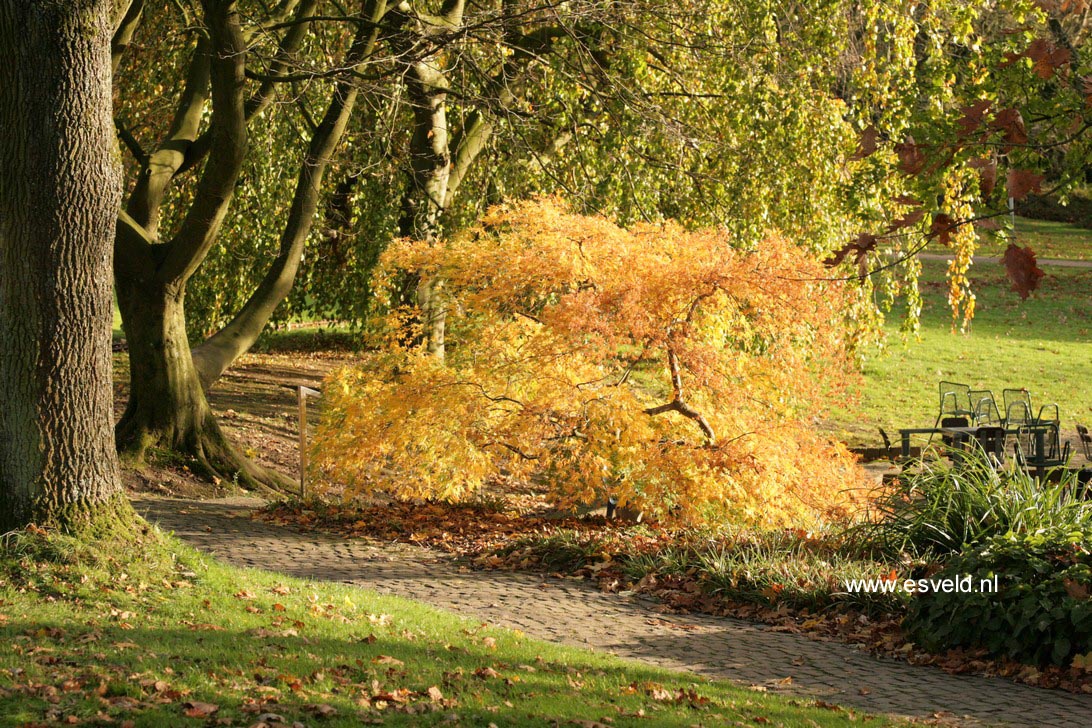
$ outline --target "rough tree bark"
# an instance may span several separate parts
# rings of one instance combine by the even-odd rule
[[[112,317],[111,264],[114,228],[122,192],[122,178],[112,119],[110,45],[114,4],[109,0],[0,0],[0,197],[0,402],[0,531],[36,522],[74,531],[123,505],[113,434],[110,333]]]

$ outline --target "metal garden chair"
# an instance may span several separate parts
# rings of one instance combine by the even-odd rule
[[[1087,427],[1078,423],[1076,427],[1080,441],[1084,451],[1086,459],[1092,462],[1092,438]]]
[[[969,399],[973,413],[973,417],[976,424],[982,424],[990,425],[1002,423],[1002,419],[993,394],[991,390],[969,390]]]

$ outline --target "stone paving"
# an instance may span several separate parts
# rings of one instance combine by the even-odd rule
[[[409,545],[379,543],[309,532],[251,520],[248,515],[259,502],[245,499],[194,501],[148,498],[134,501],[138,510],[182,539],[233,564],[264,569],[307,579],[341,582],[417,600],[550,641],[591,648],[669,668],[680,669],[802,697],[809,697],[873,712],[924,718],[940,712],[965,725],[1083,726],[1092,724],[1092,696],[1034,688],[995,678],[948,674],[940,670],[876,657],[850,645],[812,640],[804,635],[784,633],[746,621],[700,615],[666,615],[653,610],[656,602],[645,597],[605,594],[582,581],[506,571],[469,571],[445,555]]]

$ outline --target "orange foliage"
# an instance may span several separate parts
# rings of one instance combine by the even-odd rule
[[[404,241],[391,247],[380,262],[376,290],[391,298],[402,270],[443,280],[447,313],[447,356],[443,361],[408,343],[418,311],[394,306],[372,323],[375,351],[357,366],[336,372],[326,387],[325,415],[316,444],[317,464],[353,490],[377,489],[408,497],[461,500],[501,473],[545,484],[561,506],[601,502],[609,494],[664,519],[729,518],[752,524],[806,525],[848,511],[861,474],[846,451],[814,433],[813,420],[824,402],[843,393],[848,371],[842,322],[847,293],[839,283],[824,281],[823,266],[780,237],[770,236],[754,251],[742,252],[718,230],[691,232],[673,224],[642,225],[627,231],[601,218],[573,215],[551,199],[492,210],[479,226],[438,247]]]

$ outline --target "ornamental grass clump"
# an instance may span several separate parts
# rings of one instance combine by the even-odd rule
[[[895,485],[873,501],[869,521],[849,531],[850,542],[891,555],[905,554],[913,557],[942,560],[994,537],[1008,533],[1027,534],[1054,528],[1077,530],[1092,528],[1092,504],[1083,499],[1075,471],[1062,471],[1060,480],[1040,482],[1016,464],[998,469],[981,449],[965,452],[956,462],[926,457],[907,467]]]

